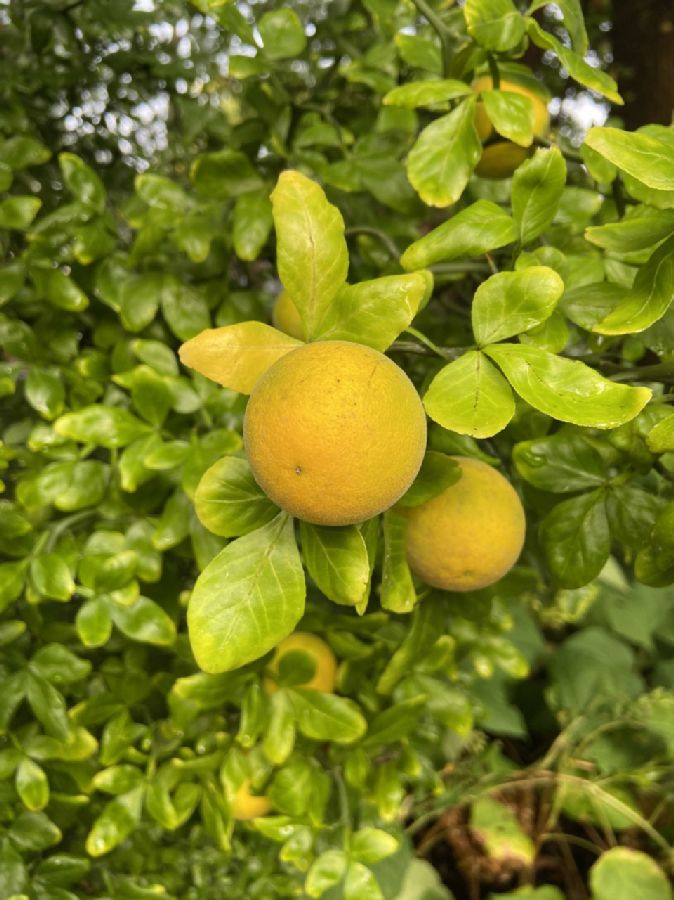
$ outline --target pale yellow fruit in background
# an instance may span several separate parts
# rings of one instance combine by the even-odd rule
[[[329,693],[334,692],[336,683],[337,665],[337,660],[330,646],[318,636],[305,632],[295,632],[283,640],[276,648],[268,667],[269,673],[278,674],[281,659],[290,651],[301,651],[311,656],[315,664],[315,672],[310,681],[294,686]],[[267,677],[264,681],[264,689],[270,695],[279,689],[275,680]]]
[[[275,327],[286,334],[300,340],[304,340],[304,327],[298,310],[294,302],[285,291],[282,291],[277,298],[272,309],[272,322]]]
[[[544,137],[549,130],[550,119],[546,101],[544,96],[535,92],[525,85],[505,79],[501,79],[499,87],[501,91],[517,93],[530,98],[532,102],[534,111],[534,135],[538,137]],[[493,133],[493,128],[482,102],[477,103],[475,117],[475,125],[481,141],[487,140]],[[482,76],[473,82],[472,87],[475,92],[491,90],[493,86],[493,82],[491,76]]]
[[[388,358],[372,348],[346,341],[326,341],[307,344],[283,356],[259,379],[250,397],[244,420],[244,444],[251,469],[258,484],[276,504],[298,518],[319,525],[345,525],[363,522],[386,510],[398,500],[414,480],[422,462],[426,444],[426,419],[419,395],[405,373]]]
[[[458,592],[474,590],[488,586],[503,577],[517,561],[524,542],[526,521],[523,508],[515,489],[499,472],[481,461],[462,457],[454,457],[462,469],[459,480],[425,503],[402,510],[408,519],[407,556],[410,568],[429,585],[446,590]]]
[[[484,148],[480,159],[475,169],[475,173],[481,177],[497,179],[509,177],[528,156],[529,152],[528,148],[524,148],[509,141],[501,141]]]
[[[250,788],[251,784],[250,779],[245,779],[239,787],[231,802],[230,806],[233,818],[242,821],[250,820],[265,815],[270,812],[271,808],[270,802],[266,796],[262,795],[258,796],[251,793]]]

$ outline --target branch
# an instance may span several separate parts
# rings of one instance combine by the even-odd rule
[[[412,0],[417,9],[429,22],[436,32],[439,38],[441,46],[443,75],[445,78],[449,77],[451,69],[452,51],[449,31],[443,22],[432,8],[426,2],[426,0]]]

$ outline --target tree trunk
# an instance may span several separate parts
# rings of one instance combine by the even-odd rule
[[[625,101],[625,106],[615,111],[624,118],[626,127],[630,130],[647,123],[671,125],[674,107],[674,0],[613,0],[613,25],[612,36],[614,63],[617,69],[619,89]]]

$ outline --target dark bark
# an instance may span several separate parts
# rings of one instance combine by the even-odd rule
[[[613,21],[612,38],[615,69],[618,77],[619,88],[625,101],[625,107],[615,111],[623,117],[627,128],[632,129],[647,123],[671,125],[674,108],[674,0],[613,0]]]

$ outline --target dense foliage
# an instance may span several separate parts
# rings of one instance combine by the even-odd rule
[[[0,427],[0,678],[0,895],[31,900],[325,896],[328,900],[417,900],[450,896],[429,865],[413,858],[413,844],[436,864],[459,898],[508,889],[511,897],[667,900],[674,824],[674,392],[674,130],[593,128],[580,150],[555,133],[535,136],[532,100],[500,88],[502,78],[532,78],[518,67],[530,41],[577,84],[617,105],[621,99],[609,74],[586,63],[587,39],[577,0],[520,11],[508,0],[466,0],[466,4],[373,0],[283,4],[82,2],[0,4]],[[518,489],[527,514],[527,542],[519,564],[495,586],[465,594],[430,591],[406,567],[403,518],[394,511],[360,526],[295,528],[259,491],[244,460],[241,433],[251,362],[241,364],[235,391],[179,364],[178,347],[210,328],[238,325],[232,359],[257,336],[280,289],[278,274],[304,316],[307,340],[336,335],[385,351],[413,378],[429,415],[429,454],[405,503],[418,505],[455,479],[454,454],[497,466]],[[279,668],[280,690],[265,690],[267,651],[294,627],[324,638],[340,662],[336,693],[301,690],[311,673],[301,653]],[[494,129],[487,147],[509,141],[525,158],[510,180],[475,176],[483,148],[475,126],[477,73],[492,81],[480,96]],[[218,578],[224,547],[261,581],[235,640],[216,625],[236,598],[231,582]],[[245,780],[270,799],[274,812],[248,822],[233,820],[233,800]],[[307,296],[306,271],[343,259],[343,277]],[[207,569],[196,601],[208,624],[188,637],[186,615],[196,578]]]

